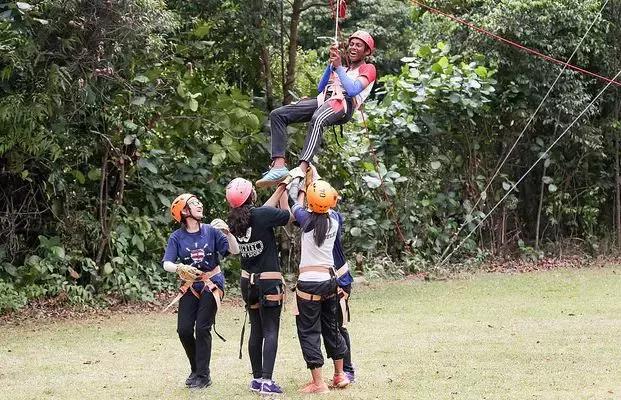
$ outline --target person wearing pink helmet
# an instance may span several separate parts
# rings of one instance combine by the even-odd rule
[[[231,209],[228,218],[228,227],[237,240],[241,258],[242,270],[240,285],[251,327],[248,348],[253,377],[249,387],[253,391],[266,395],[281,394],[282,390],[272,378],[277,352],[280,317],[284,296],[284,281],[280,268],[276,238],[274,232],[274,227],[287,225],[292,219],[284,184],[279,185],[277,189],[264,205],[259,207],[255,207],[256,193],[251,182],[242,178],[234,178],[226,188],[226,199]]]
[[[330,61],[318,85],[318,96],[314,98],[304,99],[294,103],[277,108],[270,113],[271,149],[272,162],[270,170],[256,183],[258,187],[269,186],[280,182],[288,176],[289,172],[285,162],[285,154],[287,146],[287,126],[292,123],[301,122],[309,122],[305,143],[299,158],[300,167],[305,173],[321,143],[324,129],[329,126],[346,123],[351,119],[354,111],[360,107],[369,95],[376,79],[376,67],[372,64],[366,63],[365,59],[372,54],[375,49],[375,43],[373,38],[367,31],[358,30],[350,36],[348,42],[348,50],[346,56],[349,62],[347,67],[343,66],[340,52],[336,44],[330,48]]]

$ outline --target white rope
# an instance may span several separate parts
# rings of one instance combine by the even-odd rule
[[[467,224],[471,222],[471,218],[476,209],[476,208],[483,198],[484,194],[486,195],[488,190],[513,151],[536,116],[553,89],[579,49],[592,28],[601,16],[601,15],[609,0],[606,0],[596,16],[581,39],[571,55],[561,70],[534,112],[531,116],[519,135],[500,164],[496,169],[492,177],[488,182],[475,203],[466,216],[464,221],[456,233],[451,238],[449,243],[441,255],[440,259],[443,260],[446,254]]]
[[[335,45],[339,46],[338,37],[339,18],[340,6],[340,0],[337,0],[336,4],[335,21],[335,34],[334,41]]]
[[[558,137],[540,156],[535,162],[497,203],[469,233],[447,257],[440,262],[439,266],[441,266],[451,258],[451,257],[465,242],[483,223],[493,212],[515,189],[535,167],[539,162],[547,156],[549,152],[556,143],[561,140],[570,129],[599,98],[608,88],[612,82],[608,82],[607,84],[598,94],[586,107]],[[621,70],[613,77],[613,81],[617,79],[621,74]]]

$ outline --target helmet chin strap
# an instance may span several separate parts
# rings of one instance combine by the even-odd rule
[[[190,212],[190,217],[191,217],[197,221],[197,222],[201,222],[203,218],[201,215],[201,217],[197,217],[193,215],[191,211]]]
[[[194,219],[198,222],[202,222],[203,218],[202,216],[200,217],[195,216],[189,208],[188,206],[188,213],[182,213],[183,220],[184,219],[188,219],[186,218],[190,217]]]

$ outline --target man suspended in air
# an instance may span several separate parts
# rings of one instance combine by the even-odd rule
[[[346,123],[352,118],[353,112],[359,108],[369,95],[376,79],[376,70],[374,65],[366,62],[366,58],[372,54],[375,48],[374,38],[367,32],[359,30],[349,37],[347,56],[349,63],[348,67],[343,66],[340,52],[336,44],[330,48],[330,61],[318,85],[318,94],[317,98],[304,99],[297,102],[277,108],[270,113],[271,135],[271,150],[272,162],[270,170],[255,184],[259,187],[271,186],[278,183],[285,179],[289,173],[285,160],[285,156],[287,145],[287,126],[292,123],[301,122],[309,122],[305,143],[299,158],[300,169],[305,172],[320,146],[324,129],[328,126],[339,125]]]

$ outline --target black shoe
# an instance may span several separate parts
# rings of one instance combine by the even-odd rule
[[[193,381],[197,376],[198,375],[194,372],[192,372],[188,377],[185,382],[185,385],[189,387],[192,383]]]
[[[211,385],[212,383],[210,376],[200,376],[200,375],[195,377],[193,381],[187,386],[191,389],[200,389],[205,388]]]

